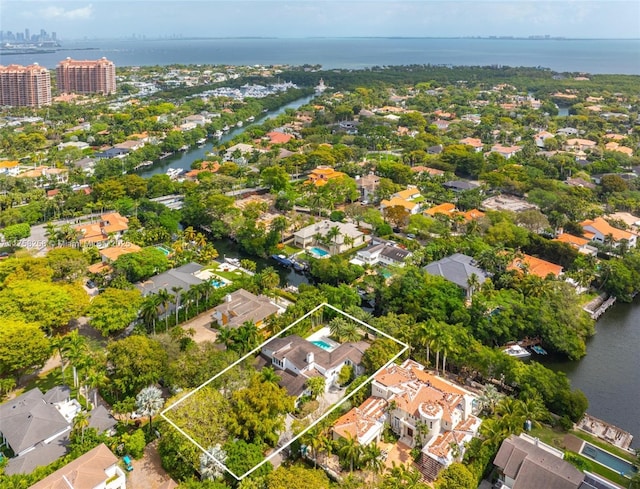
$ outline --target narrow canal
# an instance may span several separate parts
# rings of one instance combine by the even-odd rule
[[[206,144],[202,147],[195,147],[187,151],[176,153],[159,162],[157,162],[151,167],[137,173],[144,178],[148,178],[156,174],[162,174],[171,168],[190,170],[192,162],[196,160],[205,158],[205,154],[211,151],[219,145],[228,141],[241,134],[250,127],[263,123],[266,119],[275,117],[283,113],[288,109],[295,109],[310,102],[316,95],[311,95],[297,99],[274,110],[267,112],[261,117],[251,124],[247,124],[242,127],[232,129],[223,135],[219,141],[214,138],[208,138]]]
[[[588,341],[586,357],[576,362],[544,362],[548,367],[565,372],[571,381],[573,387],[581,389],[589,400],[588,413],[626,430],[634,436],[633,447],[640,448],[640,301],[637,297],[632,304],[617,304],[606,312],[597,322],[597,334]]]

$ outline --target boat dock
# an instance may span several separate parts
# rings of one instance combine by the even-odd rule
[[[576,424],[576,428],[586,432],[622,449],[629,450],[634,436],[628,432],[597,418],[585,413],[584,417]]]
[[[591,301],[583,307],[586,312],[590,314],[591,318],[595,320],[599,319],[604,313],[609,308],[616,302],[616,297],[609,297],[605,294],[601,294],[596,298]]]

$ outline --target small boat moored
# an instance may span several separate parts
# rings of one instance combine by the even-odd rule
[[[507,347],[502,350],[505,353],[510,356],[521,359],[530,358],[531,354],[527,349],[517,344],[515,344]]]
[[[281,265],[287,267],[293,266],[293,262],[284,255],[279,254],[278,254],[271,255],[271,259],[272,258]]]

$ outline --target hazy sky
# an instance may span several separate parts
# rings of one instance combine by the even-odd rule
[[[401,36],[414,37],[461,36],[486,36],[490,35],[517,36],[542,35],[595,38],[640,38],[640,0],[623,1],[611,0],[552,0],[542,1],[520,0],[348,0],[344,1],[326,0],[154,0],[88,0],[0,0],[0,29],[17,32],[29,28],[32,34],[42,29],[57,32],[60,39],[129,37],[133,35],[152,37],[176,35],[206,37],[239,37],[243,36],[288,37]]]

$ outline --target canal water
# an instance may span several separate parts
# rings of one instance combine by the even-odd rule
[[[262,258],[246,254],[240,248],[237,243],[229,239],[221,239],[212,242],[219,254],[218,261],[223,261],[224,257],[242,259],[248,259],[256,263],[257,272],[269,267],[273,267],[279,274],[281,281],[281,286],[292,285],[296,287],[304,283],[309,283],[308,277],[304,274],[297,272],[291,268],[282,267],[274,260],[270,258]]]
[[[597,322],[597,334],[587,342],[587,354],[583,359],[573,362],[546,361],[545,365],[553,369],[565,372],[571,381],[573,387],[581,389],[589,400],[588,413],[623,429],[634,435],[633,448],[640,448],[640,296],[631,304],[617,304],[606,312]]]
[[[295,100],[276,109],[265,113],[262,117],[257,118],[255,122],[231,129],[218,140],[214,138],[208,138],[206,144],[202,147],[196,147],[184,152],[178,152],[164,159],[157,162],[151,167],[137,173],[144,178],[148,178],[156,174],[164,174],[169,168],[183,169],[187,171],[191,169],[192,162],[199,159],[205,159],[207,153],[215,150],[217,146],[228,141],[241,134],[248,128],[255,125],[263,123],[266,119],[275,117],[283,113],[288,109],[295,109],[308,103],[316,96],[312,95]]]

